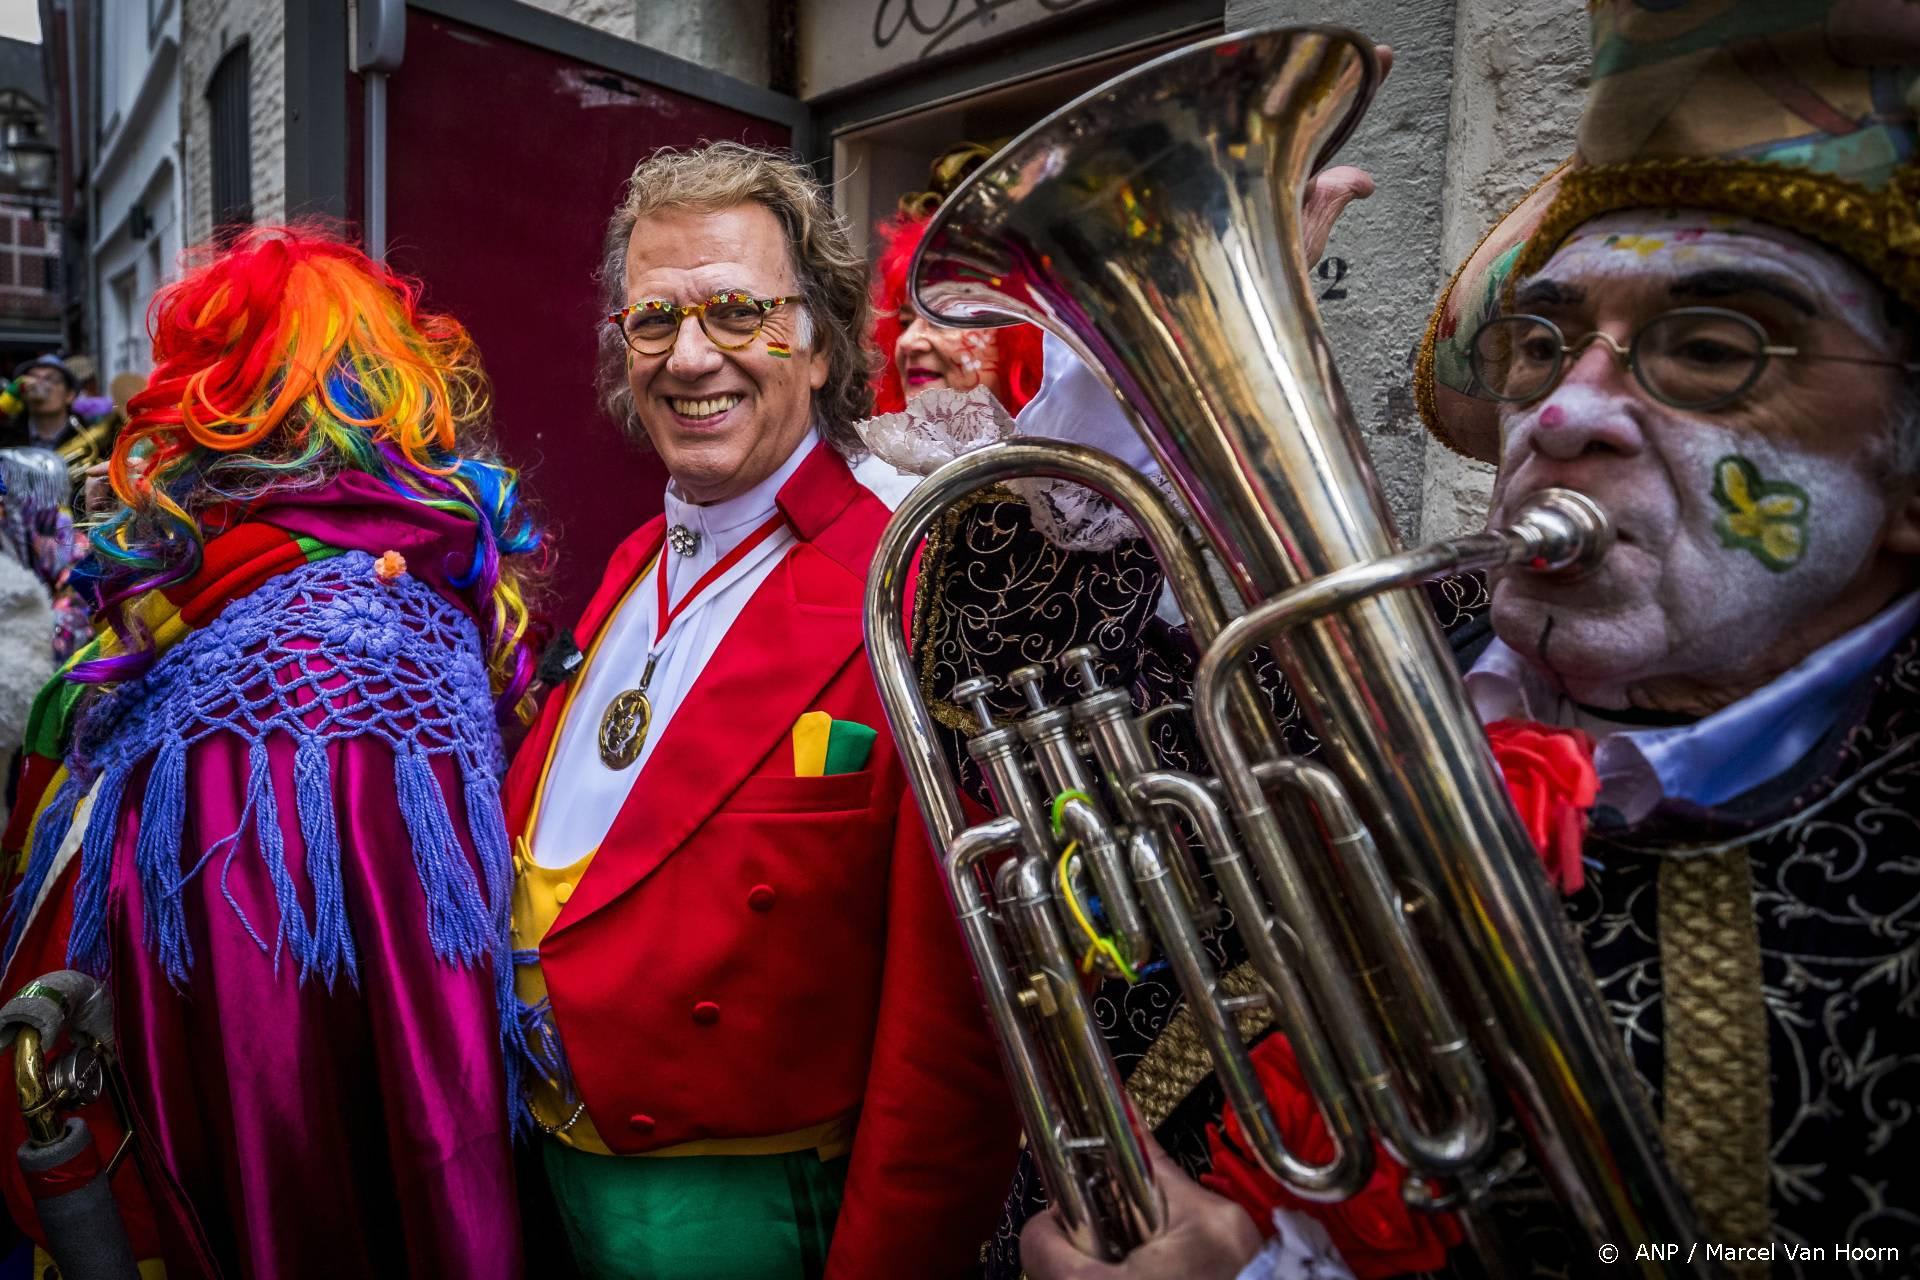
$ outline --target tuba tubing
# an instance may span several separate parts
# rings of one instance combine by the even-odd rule
[[[1150,919],[1267,1168],[1313,1198],[1335,1198],[1362,1182],[1374,1131],[1411,1167],[1410,1200],[1473,1204],[1502,1168],[1488,1168],[1492,1069],[1548,1181],[1579,1227],[1650,1274],[1687,1274],[1690,1251],[1636,1251],[1635,1245],[1698,1242],[1700,1229],[1662,1154],[1653,1117],[1500,777],[1442,635],[1410,584],[1467,566],[1577,573],[1607,549],[1605,514],[1577,494],[1540,493],[1509,529],[1402,552],[1335,372],[1300,255],[1299,211],[1308,176],[1354,128],[1378,78],[1370,45],[1348,31],[1302,28],[1237,33],[1157,59],[1095,89],[1023,134],[949,196],[928,227],[910,275],[918,309],[944,323],[980,327],[1027,319],[1059,335],[1106,378],[1251,612],[1229,624],[1193,538],[1151,484],[1099,452],[1056,442],[1002,441],[949,462],[907,497],[882,538],[867,596],[866,628],[876,681],[936,848],[974,847],[908,655],[901,599],[905,565],[938,516],[970,490],[1009,479],[1044,475],[1088,485],[1130,513],[1162,564],[1203,656],[1194,714],[1216,781],[1161,779],[1113,722],[1112,690],[1083,689],[1074,717],[1092,741],[1104,790],[1071,819],[1100,855],[1080,860],[1110,893],[1115,849],[1123,849]],[[989,725],[970,743],[1017,828],[989,900],[979,859],[951,877],[976,963],[1023,966],[982,979],[1030,1137],[1072,1239],[1094,1256],[1121,1256],[1162,1219],[1133,1111],[1113,1072],[1090,1062],[1081,1005],[1044,998],[1057,987],[1075,866],[1030,789],[1015,730]],[[1194,903],[1169,890],[1169,842],[1138,809],[1196,831],[1252,957],[1259,993],[1290,1040],[1337,1146],[1326,1167],[1302,1165],[1264,1122],[1237,1019],[1252,1001],[1222,994],[1193,927]],[[1323,751],[1309,763],[1284,759],[1244,658],[1255,644],[1284,633],[1274,652]],[[1409,928],[1409,901],[1434,921],[1437,940]],[[1333,846],[1310,857],[1308,836],[1331,831]],[[1445,1197],[1419,1181],[1431,1174],[1458,1191]]]

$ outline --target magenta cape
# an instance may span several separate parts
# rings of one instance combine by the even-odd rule
[[[170,1276],[331,1277],[366,1275],[512,1277],[523,1271],[493,976],[484,957],[469,968],[437,959],[428,941],[423,895],[395,794],[393,751],[376,737],[354,737],[328,744],[346,909],[358,959],[358,982],[299,982],[297,964],[262,947],[254,933],[271,940],[276,896],[243,805],[249,774],[248,748],[238,737],[219,733],[190,748],[184,849],[212,851],[182,891],[193,963],[184,989],[176,990],[144,940],[145,905],[133,858],[145,778],[132,777],[116,838],[107,918],[117,1027],[141,1132],[140,1162],[129,1161],[114,1180],[139,1256],[164,1255]],[[468,521],[390,496],[375,482],[353,475],[262,517],[287,529],[360,551],[403,550],[413,571],[455,600],[445,578],[464,569],[474,541]],[[9,991],[63,961],[77,858],[54,888],[4,977]],[[290,741],[267,740],[288,868],[311,914]],[[478,870],[458,777],[446,759],[433,764],[463,850]],[[3,1161],[9,1210],[33,1235],[38,1229],[10,1158]],[[10,1152],[24,1136],[16,1108],[0,1108],[0,1139]],[[98,1135],[113,1130],[102,1103],[88,1113]]]

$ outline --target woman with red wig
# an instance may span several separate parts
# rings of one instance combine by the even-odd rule
[[[531,681],[533,638],[521,584],[544,539],[516,498],[516,476],[487,453],[488,386],[465,329],[422,307],[418,288],[340,242],[300,230],[256,229],[162,290],[151,311],[154,374],[113,447],[109,478],[121,508],[91,532],[95,635],[42,692],[32,711],[22,795],[3,845],[20,872],[6,931],[6,991],[55,969],[78,969],[110,982],[134,1141],[110,1183],[137,1255],[178,1276],[516,1276],[521,1268],[508,1109],[524,1040],[513,995],[508,920],[511,863],[496,786],[502,759],[498,719],[515,711]],[[9,1159],[4,1190],[13,1219],[38,1240],[44,1181],[29,1186]],[[98,1102],[84,1112],[103,1160],[124,1132],[115,1112]],[[1,1108],[0,1141],[11,1152],[25,1136],[19,1110]]]
[[[996,328],[961,329],[933,324],[913,306],[906,289],[908,271],[928,225],[927,219],[902,216],[877,228],[884,244],[876,263],[876,346],[887,357],[876,380],[875,413],[898,412],[910,398],[932,387],[944,386],[961,392],[984,385],[1011,414],[1017,414],[1039,391],[1042,374],[1042,331],[1028,323]]]
[[[1039,391],[1042,378],[1042,331],[1028,323],[980,330],[937,326],[916,310],[906,290],[908,272],[933,211],[956,186],[998,148],[989,145],[964,144],[942,155],[931,167],[931,189],[901,198],[898,216],[876,228],[882,246],[875,265],[875,345],[885,360],[876,377],[874,413],[900,412],[910,398],[939,385],[961,392],[984,386],[1010,415],[1017,414]]]

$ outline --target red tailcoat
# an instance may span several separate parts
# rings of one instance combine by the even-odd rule
[[[889,513],[829,447],[817,447],[776,497],[798,540],[750,600],[673,717],[589,867],[538,950],[553,1010],[575,1081],[597,1131],[617,1153],[637,1153],[696,1140],[781,1135],[859,1111],[844,1200],[827,1265],[828,1280],[972,1275],[1011,1175],[1018,1128],[964,950],[872,680],[862,641],[862,597],[870,560]],[[879,730],[867,769],[833,777],[795,777],[790,732],[796,718],[814,709]],[[665,519],[656,517],[618,547],[574,637],[584,650],[662,543]],[[508,829],[523,834],[568,690],[551,692],[507,779]],[[547,803],[565,803],[566,777],[549,777]]]

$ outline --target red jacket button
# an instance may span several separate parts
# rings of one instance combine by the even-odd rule
[[[651,1116],[644,1114],[631,1115],[628,1121],[628,1128],[635,1133],[643,1136],[652,1134],[655,1128],[655,1121]]]
[[[776,890],[769,884],[758,884],[751,888],[747,897],[748,906],[755,911],[764,912],[771,910],[778,896]]]
[[[702,1001],[695,1004],[692,1011],[693,1020],[697,1023],[703,1025],[710,1025],[716,1023],[720,1016],[720,1007],[712,1001]]]

